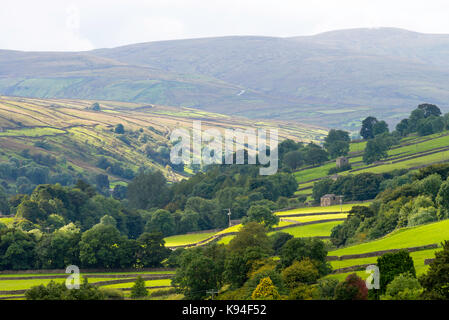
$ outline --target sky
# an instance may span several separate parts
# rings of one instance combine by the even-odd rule
[[[0,49],[6,49],[32,51],[79,51],[120,46],[128,44],[153,41],[234,35],[255,35],[283,37],[309,35],[327,31],[352,28],[396,27],[424,33],[449,33],[449,0],[375,0],[306,0],[127,0],[38,0],[2,0],[0,8]]]

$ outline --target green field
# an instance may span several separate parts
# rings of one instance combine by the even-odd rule
[[[283,229],[281,231],[292,235],[295,237],[309,237],[326,236],[330,236],[332,228],[333,228],[337,225],[342,223],[344,221],[332,221],[334,222],[329,222],[299,226]]]
[[[24,280],[20,279],[14,280],[0,280],[0,291],[13,290],[22,290],[29,289],[34,286],[43,285],[47,285],[51,281],[61,283],[65,282],[66,278],[55,278],[53,279],[28,279]],[[89,278],[88,281],[89,283],[93,283],[106,281],[117,280],[117,278]],[[131,280],[134,278],[130,278],[130,282]]]
[[[277,215],[288,216],[288,215],[301,214],[319,213],[334,212],[346,212],[350,211],[353,206],[358,205],[364,206],[368,206],[372,203],[370,202],[363,202],[365,203],[349,204],[337,205],[321,207],[322,206],[307,207],[299,208],[286,211],[284,211],[276,212]]]
[[[445,240],[449,240],[449,220],[443,220],[443,221],[432,223],[411,228],[403,228],[392,233],[380,239],[344,248],[329,252],[329,255],[334,256],[338,256],[354,254],[359,254],[376,251],[392,249],[396,249],[421,246],[435,243],[438,244]]]
[[[436,257],[435,256],[435,252],[442,250],[440,249],[428,249],[430,250],[425,250],[413,252],[410,253],[410,256],[413,258],[415,267],[417,274],[421,274],[427,271],[429,265],[424,265],[424,260]],[[367,257],[369,258],[351,259],[338,261],[331,261],[332,269],[338,269],[352,266],[370,264],[376,264],[378,257]]]
[[[1,132],[0,133],[0,137],[4,136],[15,137],[13,136],[35,137],[48,136],[65,133],[65,131],[53,128],[47,127],[41,127],[37,128],[30,128],[20,129],[8,130]]]
[[[171,279],[163,279],[159,280],[151,280],[145,281],[145,286],[147,287],[166,286],[171,286]],[[134,282],[130,282],[128,283],[124,283],[108,285],[102,286],[102,288],[111,288],[118,289],[131,288],[134,284]]]
[[[213,232],[209,233],[196,233],[180,235],[177,235],[164,238],[165,244],[165,246],[179,246],[193,244],[204,240],[214,235],[216,233]]]
[[[294,220],[298,222],[308,222],[324,220],[335,219],[344,219],[346,218],[348,214],[346,213],[338,213],[336,214],[330,214],[320,215],[308,216],[296,217],[282,218],[280,219],[285,219]]]

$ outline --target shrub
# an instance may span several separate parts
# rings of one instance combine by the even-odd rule
[[[259,284],[256,288],[252,294],[251,298],[254,300],[261,300],[259,299],[268,300],[276,300],[280,299],[280,296],[276,288],[273,283],[269,277],[268,277],[261,279]]]
[[[405,250],[399,250],[401,251],[390,253],[386,253],[377,259],[377,266],[379,267],[380,279],[380,293],[385,293],[387,286],[396,276],[406,272],[409,272],[412,276],[416,277],[416,273],[413,260],[410,256],[409,252]]]
[[[295,261],[291,266],[283,270],[282,275],[285,285],[291,289],[293,289],[301,284],[311,284],[315,282],[319,277],[319,273],[315,265],[309,258],[305,258],[299,262]]]
[[[335,300],[366,300],[368,296],[368,290],[364,281],[354,273],[349,275],[345,280],[337,285],[335,289]]]
[[[426,208],[419,208],[417,213],[413,214],[408,217],[408,226],[411,227],[431,222],[436,221],[438,220],[437,215],[437,209],[433,207],[428,207]]]
[[[336,288],[339,283],[339,281],[335,279],[320,279],[317,284],[316,289],[317,287],[317,298],[320,300],[332,300],[335,296],[335,292]]]
[[[100,290],[104,296],[106,300],[124,300],[124,296],[122,291],[121,293],[121,290],[110,288],[100,288]]]
[[[420,297],[423,291],[423,289],[418,280],[418,279],[409,273],[405,273],[397,276],[387,286],[385,295],[381,295],[381,300],[419,300]]]
[[[148,296],[148,292],[146,288],[145,287],[145,283],[144,279],[140,276],[138,276],[132,288],[131,289],[131,298],[139,298]]]
[[[288,297],[289,300],[310,300],[314,299],[317,293],[317,289],[311,286],[304,284],[300,283],[297,287],[290,291],[290,293]]]

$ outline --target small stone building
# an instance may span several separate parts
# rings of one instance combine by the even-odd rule
[[[334,194],[326,194],[320,198],[320,204],[322,207],[327,206],[336,205],[342,203],[343,197],[344,196],[338,196]]]
[[[346,157],[338,157],[336,160],[336,167],[338,168],[343,167],[349,165],[349,159]]]

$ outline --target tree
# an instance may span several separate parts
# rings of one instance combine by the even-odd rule
[[[381,120],[383,121],[379,121],[375,123],[374,122],[373,129],[373,135],[376,136],[384,133],[388,133],[389,132],[388,125],[385,121]]]
[[[250,222],[243,226],[241,230],[230,242],[228,246],[228,252],[225,263],[224,278],[234,287],[241,287],[248,279],[249,274],[256,262],[265,258],[272,254],[271,242],[266,233],[266,228],[262,225],[255,222]]]
[[[385,140],[379,138],[375,138],[368,141],[363,155],[363,160],[366,164],[370,164],[376,161],[378,161],[382,159],[387,157],[388,155],[387,150],[388,152],[389,147]]]
[[[385,293],[388,284],[397,276],[403,273],[409,272],[412,276],[416,277],[416,273],[414,265],[413,260],[410,256],[409,252],[405,250],[401,250],[397,252],[386,253],[377,259],[377,265],[379,269],[380,279],[380,292],[381,294]]]
[[[79,244],[81,236],[80,229],[76,227],[72,222],[50,234],[43,236],[40,241],[36,243],[35,252],[37,257],[36,261],[41,269],[62,269],[70,265],[79,265]]]
[[[326,195],[324,194],[329,194],[331,189],[333,185],[333,180],[328,178],[325,178],[314,183],[312,191],[312,196],[315,202],[315,203],[319,203],[322,196]]]
[[[423,289],[418,280],[412,275],[408,273],[397,275],[387,286],[385,295],[381,295],[381,300],[419,300],[423,291]]]
[[[362,126],[360,131],[360,135],[366,140],[374,138],[375,134],[374,133],[374,125],[378,122],[377,118],[370,116],[369,116],[362,121]]]
[[[413,110],[409,118],[408,123],[408,131],[411,132],[415,132],[418,130],[418,126],[421,121],[425,119],[425,113],[422,109],[416,108],[418,109]]]
[[[276,300],[280,299],[280,296],[277,290],[272,281],[269,277],[267,277],[262,279],[252,294],[251,298],[254,300],[260,300],[258,299],[267,300]]]
[[[165,242],[161,233],[142,233],[137,240],[138,248],[136,255],[137,257],[137,263],[145,267],[159,267],[162,265],[162,261],[169,257],[171,250],[165,247]]]
[[[106,268],[110,268],[119,267],[119,253],[123,240],[123,238],[115,227],[111,225],[98,224],[91,229],[86,231],[82,235],[79,245],[80,249],[80,260],[83,266],[89,267]],[[132,265],[134,261],[129,261],[130,265]]]
[[[140,276],[138,276],[131,289],[131,298],[140,298],[145,297],[148,295],[148,291],[145,286],[145,280]]]
[[[143,172],[136,176],[128,186],[128,197],[130,205],[131,206],[138,209],[150,209],[156,207],[161,208],[168,202],[169,196],[169,192],[165,177],[163,175],[159,170],[154,172]]]
[[[277,232],[270,236],[270,238],[272,242],[272,247],[276,255],[279,254],[281,249],[285,243],[289,240],[293,238],[293,235],[283,232]]]
[[[348,154],[349,150],[350,137],[348,132],[340,130],[331,129],[328,134],[324,141],[324,147],[329,154],[331,158],[336,158],[340,156],[344,156]]]
[[[53,280],[46,286],[43,285],[35,286],[25,292],[25,296],[27,300],[105,300],[106,296],[103,291],[99,288],[95,286],[88,283],[87,278],[85,278],[79,289],[75,290],[68,289],[64,283],[55,283]]]
[[[18,229],[8,229],[0,231],[0,269],[9,270],[33,269],[35,265],[36,259],[35,251],[34,250],[36,243],[35,239],[29,234]]]
[[[268,207],[260,205],[254,205],[252,206],[251,206],[248,212],[248,216],[244,223],[251,222],[251,221],[259,223],[263,223],[263,224],[267,229],[271,229],[273,226],[278,224],[280,220],[278,216],[273,213]]]
[[[443,250],[435,252],[435,259],[431,262],[428,270],[426,274],[422,275],[419,280],[424,289],[424,295],[431,299],[449,299],[449,241],[443,241],[442,246]]]
[[[282,275],[283,279],[285,285],[292,290],[300,284],[311,284],[316,282],[320,276],[318,271],[315,265],[311,259],[307,257],[303,259],[299,262],[295,260],[292,265],[286,268],[282,271]]]
[[[242,253],[248,248],[252,247],[256,247],[260,249],[267,254],[271,254],[272,252],[270,240],[267,235],[265,227],[255,222],[249,222],[241,228],[241,229],[233,239],[229,243],[229,250],[232,252]]]
[[[47,217],[45,211],[40,208],[38,202],[31,200],[25,200],[20,203],[20,204],[17,209],[16,216],[22,218],[26,219],[34,223],[42,223]]]
[[[440,109],[438,106],[431,104],[426,103],[424,104],[420,104],[418,107],[418,109],[423,110],[424,114],[424,115],[426,118],[433,115],[434,116],[439,116],[442,114]]]
[[[298,168],[303,165],[304,161],[303,158],[303,154],[302,152],[298,150],[294,150],[289,152],[284,155],[283,159],[283,163],[288,167],[293,170],[294,170]]]
[[[319,165],[328,160],[328,153],[320,147],[319,146],[312,143],[308,144],[303,150],[303,156],[307,164],[315,165]]]
[[[117,124],[114,130],[115,133],[120,134],[124,134],[125,132],[125,130],[123,124]]]
[[[223,256],[217,260],[217,256],[207,256],[203,248],[192,248],[194,249],[185,250],[179,258],[179,266],[176,270],[176,273],[172,281],[173,285],[177,286],[187,299],[196,300],[206,298],[208,290],[218,290],[222,285],[223,281],[222,266],[224,262]]]
[[[368,296],[368,289],[364,281],[359,277],[358,277],[356,273],[348,275],[345,281],[341,282],[336,286],[335,291],[335,300],[367,300]]]
[[[402,136],[406,136],[409,132],[409,120],[407,119],[402,119],[396,126],[396,131]]]
[[[353,217],[353,216],[357,217],[363,221],[365,218],[369,218],[374,216],[374,212],[370,207],[364,206],[358,206],[356,205],[352,207],[348,214],[348,217]]]
[[[299,262],[307,257],[316,262],[316,266],[321,277],[329,273],[331,268],[329,264],[326,260],[327,250],[323,241],[319,239],[315,238],[293,238],[286,243],[281,250],[280,259],[281,265],[285,268],[293,264],[295,260]]]
[[[96,181],[97,188],[100,190],[107,189],[108,192],[109,190],[109,180],[107,175],[103,174],[98,174],[95,179]]]
[[[447,178],[441,185],[437,195],[436,198],[436,203],[444,213],[444,216],[447,216],[449,212],[449,178]]]
[[[169,211],[161,209],[157,209],[153,214],[152,212],[151,217],[145,226],[145,232],[160,232],[166,237],[174,234],[175,230],[175,223],[173,215]]]

